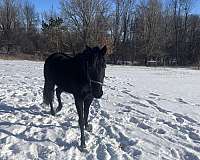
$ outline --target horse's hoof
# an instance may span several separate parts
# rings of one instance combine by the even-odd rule
[[[85,126],[86,131],[91,132],[92,132],[92,124],[89,124]]]
[[[56,108],[56,113],[60,111],[61,111],[62,108],[58,108],[60,107]]]
[[[53,111],[51,111],[51,115],[54,116],[55,116],[55,112]]]
[[[85,144],[81,144],[80,149],[81,153],[82,152],[88,151],[86,149],[86,145]]]
[[[86,148],[86,145],[84,144],[80,146],[82,147],[80,148]]]
[[[83,152],[88,152],[87,148],[86,150],[86,145],[81,145],[79,148],[80,151]]]

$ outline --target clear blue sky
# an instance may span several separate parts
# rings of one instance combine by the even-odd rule
[[[60,3],[59,5],[60,0],[30,0],[34,5],[35,3],[35,6],[38,12],[39,11],[41,14],[43,11],[47,11],[52,9],[52,5],[54,10],[55,11],[59,13],[60,5],[59,7]],[[194,14],[199,14],[200,16],[200,0],[195,0],[193,1],[194,3],[192,7],[192,11],[190,11]]]
[[[200,0],[196,0],[192,2],[194,2],[194,3],[192,7],[193,9],[192,8],[192,13],[197,14],[199,14],[200,16]]]
[[[59,4],[60,0],[30,0],[30,2],[34,4],[36,8],[36,10],[40,12],[41,13],[45,11],[51,10],[53,6],[53,10],[56,12],[59,12],[60,6],[59,8]]]

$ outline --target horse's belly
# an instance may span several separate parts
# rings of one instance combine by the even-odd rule
[[[56,86],[60,88],[62,88],[62,90],[66,91],[64,92],[72,93],[72,94],[76,92],[78,87],[77,84],[76,84],[72,81],[68,81],[70,80],[66,81],[68,80],[62,81],[56,80],[58,81],[55,81]]]

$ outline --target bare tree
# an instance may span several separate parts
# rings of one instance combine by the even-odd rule
[[[106,16],[105,12],[107,11],[107,2],[103,0],[83,0],[85,1],[77,0],[62,0],[61,3],[62,10],[62,14],[65,20],[65,23],[67,27],[70,32],[76,33],[77,39],[83,47],[83,46],[88,44],[93,45],[98,43],[99,36],[98,35],[103,32],[102,28],[106,28],[104,24],[106,24]],[[97,27],[98,24],[98,30],[94,27]]]
[[[137,37],[139,37],[139,41],[141,41],[142,42],[140,46],[141,53],[142,51],[144,55],[146,59],[146,60],[157,57],[157,55],[161,53],[161,48],[162,44],[161,38],[163,30],[162,19],[162,9],[161,2],[158,0],[150,0],[146,3],[142,2],[138,7],[137,13],[138,11],[138,16],[136,20],[137,26],[137,34],[141,34]]]
[[[20,42],[21,50],[26,53],[33,53],[37,50],[38,46],[38,37],[39,39],[38,33],[39,15],[36,10],[35,7],[30,1],[27,0],[20,4],[22,9],[21,9],[19,13],[20,15],[20,22],[21,30],[23,30],[22,33],[19,34]]]
[[[149,59],[158,60],[164,59],[167,65],[175,62],[179,65],[190,65],[200,63],[200,16],[191,14],[192,7],[196,1],[190,0],[128,0],[60,0],[61,13],[54,12],[53,8],[46,12],[41,14],[42,21],[40,21],[39,15],[30,0],[0,0],[0,51],[4,50],[8,53],[15,50],[24,53],[29,53],[33,54],[37,51],[42,53],[61,52],[71,52],[76,53],[80,51],[86,44],[91,46],[107,44],[115,64],[118,60],[123,61],[127,60],[138,61],[142,64]]]
[[[18,11],[15,0],[2,0],[0,3],[0,26],[2,34],[2,37],[1,42],[3,46],[6,46],[7,50],[7,54],[10,50],[10,48],[13,42],[12,41],[14,34],[15,29],[17,24],[17,17]]]
[[[120,57],[125,60],[127,57],[131,57],[131,54],[130,54],[132,46],[131,41],[131,32],[132,25],[135,9],[135,0],[114,0],[112,3],[113,8],[114,8],[112,16],[112,22],[113,20],[112,26],[111,33],[114,33],[110,36],[112,36],[113,46],[113,51],[115,55],[115,61],[117,61],[118,57]]]
[[[23,5],[22,12],[22,21],[25,27],[26,31],[34,30],[38,25],[39,19],[39,14],[36,12],[35,7],[35,6],[28,1],[26,0]]]

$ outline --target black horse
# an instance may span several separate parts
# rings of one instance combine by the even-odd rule
[[[107,49],[105,45],[102,49],[98,47],[91,48],[87,46],[83,53],[78,54],[74,57],[68,56],[62,53],[55,53],[49,56],[46,60],[44,66],[44,75],[45,81],[43,93],[43,99],[45,104],[50,105],[51,109],[51,114],[55,116],[55,112],[53,108],[54,91],[54,87],[57,86],[56,91],[56,95],[59,103],[56,112],[61,111],[62,107],[61,97],[60,96],[62,92],[67,92],[73,94],[75,101],[75,103],[79,118],[79,124],[81,132],[81,147],[82,149],[86,147],[85,145],[84,126],[87,131],[92,131],[92,126],[88,124],[88,118],[89,108],[94,98],[99,98],[103,95],[102,86],[105,75],[105,69],[106,65],[104,56],[105,56]]]

